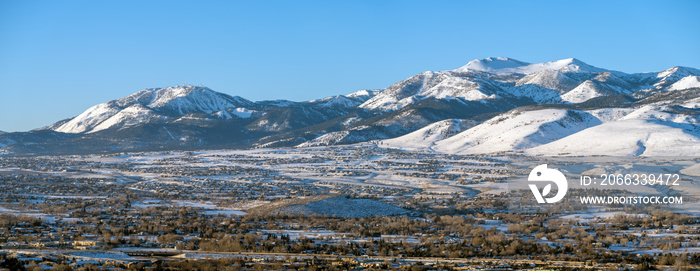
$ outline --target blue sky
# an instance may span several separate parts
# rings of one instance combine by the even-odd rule
[[[542,62],[574,57],[595,66],[627,72],[659,71],[678,65],[700,68],[699,1],[30,1],[0,0],[0,131],[22,131],[44,126],[76,115],[93,105],[128,95],[141,89],[185,84],[204,85],[214,90],[255,100],[284,99],[299,101],[352,92],[360,89],[381,88],[426,70],[447,70],[462,66],[471,60],[495,56],[505,56],[528,62]]]

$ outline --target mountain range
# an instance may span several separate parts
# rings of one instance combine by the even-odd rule
[[[279,100],[254,102],[238,96],[232,96],[201,86],[181,86],[145,89],[128,96],[93,106],[75,117],[59,121],[52,125],[26,132],[0,133],[0,152],[11,155],[70,154],[181,149],[186,150],[221,148],[308,147],[370,142],[381,147],[405,149],[420,149],[451,153],[470,153],[517,152],[532,155],[596,155],[667,156],[700,154],[700,70],[686,67],[674,67],[664,71],[631,74],[595,67],[574,58],[542,63],[529,63],[509,58],[500,57],[469,61],[465,66],[452,70],[423,72],[380,90],[362,90],[349,94],[302,102]]]

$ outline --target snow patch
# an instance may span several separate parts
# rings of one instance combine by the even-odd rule
[[[673,84],[667,89],[671,90],[680,90],[692,88],[700,88],[700,77],[691,75],[686,77],[685,77]]]

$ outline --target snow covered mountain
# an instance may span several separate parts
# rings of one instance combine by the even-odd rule
[[[684,77],[681,79],[672,84],[668,89],[669,90],[680,90],[694,88],[700,88],[700,77],[698,76],[691,75]]]
[[[480,60],[474,60],[469,62],[464,66],[454,70],[456,72],[465,73],[474,71],[501,74],[523,74],[527,75],[545,70],[551,70],[566,73],[571,72],[580,73],[578,72],[591,73],[609,72],[606,70],[591,66],[575,58],[564,59],[551,62],[537,63],[533,64],[505,57],[499,57],[497,58],[488,58]]]
[[[328,97],[322,99],[309,101],[309,103],[313,103],[317,104],[322,107],[356,107],[378,94],[382,90],[361,90],[359,91],[345,95],[339,95]]]
[[[513,110],[495,117],[481,124],[449,138],[436,142],[433,149],[444,152],[467,153],[486,153],[526,149],[548,143],[565,137],[601,123],[598,119],[583,111],[560,109],[544,109],[531,111]]]
[[[423,139],[421,145],[437,151],[449,153],[483,153],[521,151],[533,155],[596,155],[647,156],[700,155],[700,109],[698,105],[700,89],[697,88],[689,93],[696,98],[688,100],[693,106],[682,106],[671,100],[667,99],[650,103],[639,103],[622,107],[602,108],[582,110],[553,108],[532,108],[524,107],[501,114],[449,138],[443,139]],[[391,147],[399,147],[394,142],[404,137],[383,141]],[[413,147],[417,143],[410,143],[407,148]]]
[[[461,98],[467,101],[493,99],[498,97],[496,94],[500,89],[498,82],[494,82],[477,76],[457,76],[451,71],[443,72],[425,72],[394,84],[359,106],[361,108],[385,111],[391,111],[400,109],[406,106],[417,102],[429,97],[444,99]]]
[[[360,106],[362,108],[385,111],[397,110],[411,104],[429,97],[441,99],[459,98],[465,100],[490,102],[496,98],[513,98],[528,99],[536,103],[581,103],[597,97],[620,94],[630,94],[641,91],[668,91],[670,85],[686,77],[700,75],[700,71],[691,68],[677,67],[657,73],[627,74],[595,67],[574,58],[542,63],[529,63],[509,58],[488,58],[471,61],[466,65],[457,69],[437,72],[425,72],[394,84]],[[690,81],[684,84],[692,84],[692,79],[686,79]],[[686,85],[680,85],[676,87],[686,87]]]
[[[125,126],[155,122],[163,122],[176,119],[187,114],[196,113],[215,114],[216,116],[229,117],[232,115],[223,111],[230,109],[239,109],[233,112],[244,112],[248,111],[245,107],[253,106],[252,102],[238,96],[234,97],[199,86],[183,85],[183,86],[160,88],[144,89],[126,97],[93,106],[78,116],[56,127],[51,127],[54,131],[66,133],[76,133],[95,132],[119,126]],[[233,115],[241,116],[234,113]]]
[[[574,58],[541,63],[530,63],[509,58],[500,57],[474,60],[457,69],[442,71],[427,71],[408,78],[381,90],[361,90],[353,93],[300,102],[281,100],[253,102],[240,97],[217,92],[202,86],[189,85],[141,90],[128,96],[93,106],[75,117],[60,121],[50,126],[23,133],[0,133],[0,152],[29,154],[114,152],[119,151],[175,149],[327,146],[372,141],[383,147],[427,150],[454,153],[519,152],[535,155],[562,153],[573,155],[607,154],[616,155],[659,155],[668,150],[685,155],[697,154],[700,107],[700,70],[686,67],[674,67],[663,71],[631,74],[596,67]],[[623,140],[619,136],[623,131],[629,131]]]
[[[527,154],[540,155],[600,155],[623,156],[698,156],[700,152],[700,131],[699,126],[686,123],[641,119],[631,119],[607,123],[589,128],[561,139],[527,150]]]
[[[458,133],[463,131],[476,125],[479,122],[475,121],[456,119],[448,119],[430,124],[420,129],[403,136],[382,141],[382,146],[407,149],[415,149],[430,148],[437,142],[451,137]]]

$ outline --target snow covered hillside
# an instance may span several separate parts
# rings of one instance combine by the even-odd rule
[[[407,149],[415,149],[428,148],[434,145],[438,141],[448,138],[460,132],[477,124],[477,122],[457,119],[449,119],[430,124],[420,129],[406,135],[395,138],[382,141],[380,146]]]
[[[433,150],[449,153],[488,153],[508,151],[521,151],[533,155],[605,155],[628,156],[700,156],[700,115],[697,111],[673,105],[648,104],[643,106],[623,108],[610,108],[586,110],[548,109],[526,111],[514,110],[497,116],[481,124],[449,138],[432,142],[420,142],[424,146],[431,146]],[[412,148],[415,144],[407,144],[406,148]]]
[[[611,122],[589,128],[580,132],[559,140],[527,150],[528,155],[600,155],[623,156],[700,156],[700,130],[697,125],[644,119],[630,119]]]
[[[452,153],[486,153],[515,150],[520,150],[548,143],[565,137],[590,127],[600,124],[600,120],[588,113],[581,111],[558,109],[544,109],[546,110],[526,111],[514,110],[491,119],[454,136],[435,143],[434,150]]]
[[[521,152],[536,155],[567,153],[571,155],[661,155],[665,149],[685,155],[700,155],[697,151],[700,108],[700,69],[676,66],[662,71],[630,74],[593,66],[575,58],[538,63],[530,63],[505,57],[472,60],[458,69],[422,72],[379,90],[365,90],[307,101],[274,100],[253,102],[238,96],[232,96],[201,86],[186,85],[171,87],[144,89],[125,97],[92,106],[77,116],[57,122],[50,126],[23,133],[0,133],[0,153],[81,153],[173,149],[181,148],[192,149],[201,148],[312,147],[372,142],[389,148],[421,149],[451,153]]]
[[[190,113],[204,113],[209,114],[224,110],[241,107],[251,106],[253,103],[241,97],[234,97],[213,91],[205,87],[199,87],[188,85],[173,87],[144,89],[126,97],[93,106],[81,114],[67,122],[53,129],[58,132],[69,133],[75,133],[94,132],[107,129],[116,126],[125,126],[158,121],[162,122]]]
[[[664,91],[697,87],[697,78],[700,74],[699,70],[683,67],[676,67],[657,73],[627,74],[622,72],[608,70],[592,66],[574,58],[542,63],[529,63],[509,58],[500,57],[469,61],[467,65],[457,69],[437,72],[427,71],[396,83],[362,104],[360,108],[388,111],[396,110],[430,97],[441,99],[458,98],[470,101],[499,98],[526,98],[538,103],[565,103],[572,104],[581,103],[597,97],[620,94],[629,94],[641,91]],[[680,83],[672,86],[676,82]]]

